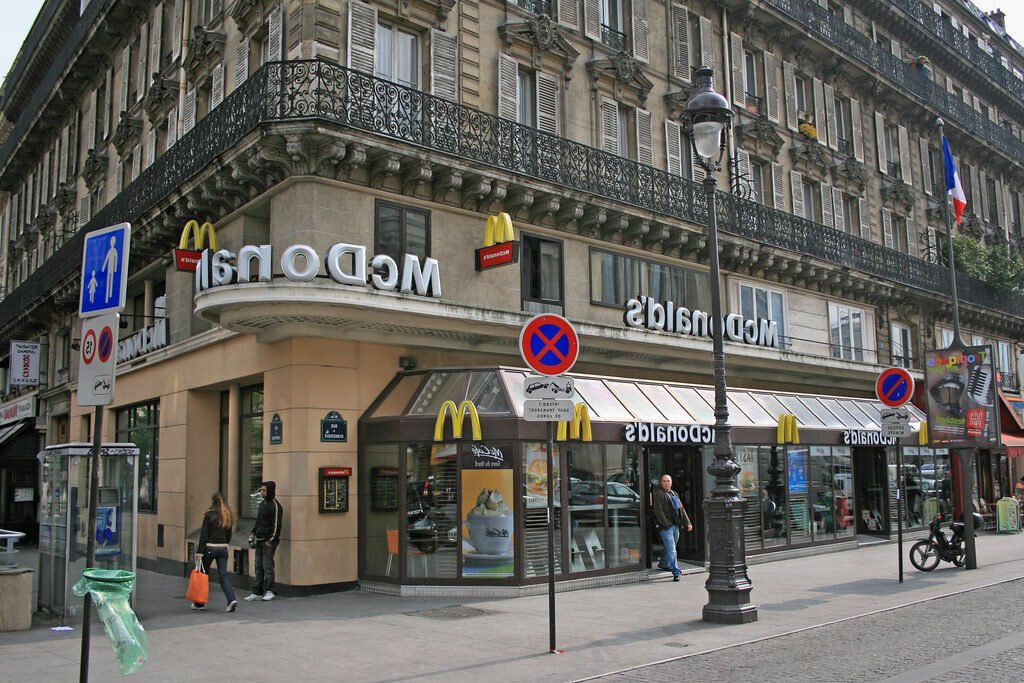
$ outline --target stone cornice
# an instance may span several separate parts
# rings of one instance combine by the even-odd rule
[[[505,24],[498,28],[506,53],[517,41],[530,50],[534,69],[540,69],[546,55],[552,55],[561,58],[563,73],[566,81],[570,80],[572,68],[580,54],[565,35],[565,30],[547,16],[533,17],[526,22]]]

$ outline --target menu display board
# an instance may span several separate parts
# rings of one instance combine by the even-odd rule
[[[349,508],[349,481],[353,470],[349,467],[319,468],[319,513],[328,513],[347,512]]]
[[[372,467],[370,477],[370,507],[372,512],[386,512],[397,511],[399,504],[399,469],[395,467]]]

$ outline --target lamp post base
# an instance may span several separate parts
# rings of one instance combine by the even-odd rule
[[[752,585],[747,574],[743,540],[743,510],[747,502],[741,497],[714,496],[714,491],[712,497],[704,502],[710,542],[709,565],[709,574],[706,584],[709,601],[703,608],[702,618],[705,622],[728,624],[750,623],[757,620],[757,607],[749,602]]]

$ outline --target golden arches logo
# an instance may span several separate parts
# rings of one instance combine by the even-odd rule
[[[511,218],[509,214],[504,212],[488,217],[485,230],[484,246],[489,247],[497,244],[514,241],[514,231]]]
[[[921,422],[917,440],[919,446],[926,446],[930,445],[929,443],[928,422]]]
[[[209,249],[217,251],[216,231],[211,222],[205,222],[200,226],[197,220],[189,220],[185,225],[182,231],[178,247],[175,251],[176,268],[180,271],[195,272],[198,263],[204,248],[204,243],[208,244]],[[194,249],[189,249],[190,239],[194,245]]]
[[[777,442],[780,444],[800,444],[798,429],[795,415],[783,413],[779,415],[777,431]]]
[[[567,440],[567,431],[570,439],[588,442],[592,441],[592,430],[588,406],[583,403],[576,403],[574,409],[574,415],[572,421],[559,421],[557,429],[556,440],[563,441]]]
[[[451,415],[452,427],[452,439],[462,439],[464,421],[467,413],[470,417],[473,440],[482,440],[478,411],[472,401],[464,400],[457,406],[453,400],[447,400],[442,405],[435,420],[434,441],[439,442],[444,440],[444,427],[447,417]]]

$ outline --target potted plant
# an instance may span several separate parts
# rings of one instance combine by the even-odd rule
[[[806,138],[812,140],[817,141],[818,137],[817,131],[814,122],[814,117],[803,112],[800,112],[798,117],[799,121],[798,128],[798,132]]]

